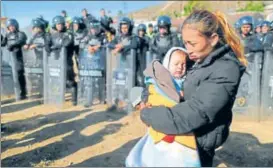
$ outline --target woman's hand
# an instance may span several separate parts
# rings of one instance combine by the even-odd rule
[[[140,110],[144,109],[145,108],[151,108],[153,106],[149,103],[147,103],[141,102],[140,105]]]
[[[24,45],[23,49],[24,48],[26,51],[29,47],[29,45]]]
[[[37,47],[36,46],[35,44],[32,45],[28,48],[31,50]]]

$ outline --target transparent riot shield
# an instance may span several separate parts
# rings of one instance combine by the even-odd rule
[[[151,51],[147,51],[146,54],[146,69],[148,65],[149,64],[151,63],[153,59]]]
[[[14,94],[14,87],[13,76],[11,64],[11,53],[5,48],[7,47],[1,47],[1,100],[2,100],[10,96],[13,96]]]
[[[132,105],[130,102],[129,97],[131,89],[133,88],[135,84],[136,60],[136,50],[131,50],[127,55],[123,55],[120,53],[116,55],[111,54],[113,53],[108,48],[107,53],[107,104],[110,106],[114,106],[129,112],[132,110]]]
[[[12,74],[14,86],[15,100],[18,101],[20,100],[20,92],[21,92],[18,76],[18,71],[22,69],[22,66],[17,59],[18,59],[16,53],[14,52],[10,52],[11,60]]]
[[[262,119],[264,119],[268,117],[269,116],[273,116],[273,49],[271,48],[267,49],[266,48],[264,55],[263,67],[262,78],[262,85],[261,90],[262,94],[261,101]]]
[[[245,72],[242,77],[241,80],[238,90],[235,103],[234,102],[234,107],[233,111],[237,114],[243,115],[243,116],[252,118],[256,120],[259,120],[260,115],[261,93],[260,91],[261,87],[261,73],[262,67],[263,53],[261,52],[256,52],[254,53],[249,53],[245,56],[249,59],[248,65]]]
[[[33,98],[37,96],[40,97],[43,95],[43,61],[44,53],[43,48],[36,48],[32,50],[23,50],[24,66],[26,82],[28,97],[29,99]]]
[[[61,49],[55,50],[49,53],[49,54],[44,61],[45,70],[44,85],[44,103],[47,104],[51,104],[59,106],[57,107],[62,107],[65,101],[66,84],[67,66],[67,51],[63,46]]]
[[[146,52],[146,68],[148,65],[149,64],[155,59],[159,59],[158,58],[157,54],[156,54],[149,50],[149,51]]]
[[[79,55],[79,78],[80,80],[78,86],[78,103],[83,105],[86,107],[93,105],[95,99],[99,100],[99,101],[104,103],[105,101],[106,88],[105,87],[105,71],[104,73],[105,67],[105,50],[106,49],[102,48],[101,49],[94,53],[93,54],[89,53],[87,49],[81,49]]]

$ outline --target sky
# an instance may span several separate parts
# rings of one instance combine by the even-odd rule
[[[60,14],[61,10],[66,10],[68,15],[68,16],[72,17],[77,16],[81,16],[81,9],[86,8],[88,12],[97,17],[99,17],[99,12],[102,7],[107,11],[110,10],[112,15],[116,15],[118,11],[124,9],[124,2],[126,3],[127,8],[127,12],[138,10],[149,6],[164,3],[163,1],[5,1],[1,1],[1,16],[5,16],[9,18],[13,18],[17,19],[21,27],[25,27],[30,25],[32,19],[40,15],[43,15],[45,19],[51,22],[53,17]]]

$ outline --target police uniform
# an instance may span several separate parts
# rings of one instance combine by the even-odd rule
[[[16,62],[15,63],[15,69],[16,69],[18,74],[18,78],[20,89],[20,98],[21,100],[26,98],[26,82],[24,74],[24,66],[22,49],[20,48],[26,44],[27,38],[26,34],[23,32],[19,31],[19,25],[16,19],[9,19],[7,22],[7,28],[9,28],[9,26],[13,26],[15,27],[15,31],[13,32],[8,32],[1,43],[1,46],[7,46],[8,51],[12,53],[12,55],[15,55]]]
[[[73,59],[72,61],[73,53],[73,48],[74,50],[73,43],[73,34],[69,32],[66,31],[65,25],[65,21],[64,17],[60,16],[57,16],[53,18],[53,22],[52,27],[56,32],[52,33],[49,39],[49,42],[47,42],[47,48],[49,51],[58,50],[62,48],[63,47],[65,47],[67,51],[67,80],[66,84],[68,88],[72,88],[72,99],[73,105],[76,105],[77,103],[77,83],[75,80],[75,74],[73,70]],[[59,31],[57,31],[56,26],[58,24],[62,24],[63,26],[63,30]],[[61,43],[60,41],[61,38]]]
[[[157,23],[158,27],[163,27],[167,29],[167,33],[162,35],[159,34],[161,33],[157,33],[151,41],[150,47],[153,54],[156,54],[157,60],[158,58],[161,62],[165,56],[165,55],[170,48],[179,46],[179,41],[176,33],[171,33],[170,29],[171,27],[171,21],[170,17],[166,16],[160,16]]]

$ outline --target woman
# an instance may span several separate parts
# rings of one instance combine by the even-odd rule
[[[197,139],[198,149],[202,166],[212,166],[213,157],[216,148],[223,144],[227,138],[229,133],[229,129],[232,119],[232,109],[242,74],[244,73],[247,62],[243,54],[243,50],[239,39],[234,31],[228,23],[223,14],[219,13],[214,14],[205,10],[199,10],[192,13],[184,22],[182,28],[182,35],[185,46],[189,54],[189,58],[195,62],[194,66],[188,71],[184,86],[184,101],[171,108],[160,106],[148,108],[144,108],[141,112],[141,118],[143,122],[158,131],[167,134],[185,134],[193,132]]]

